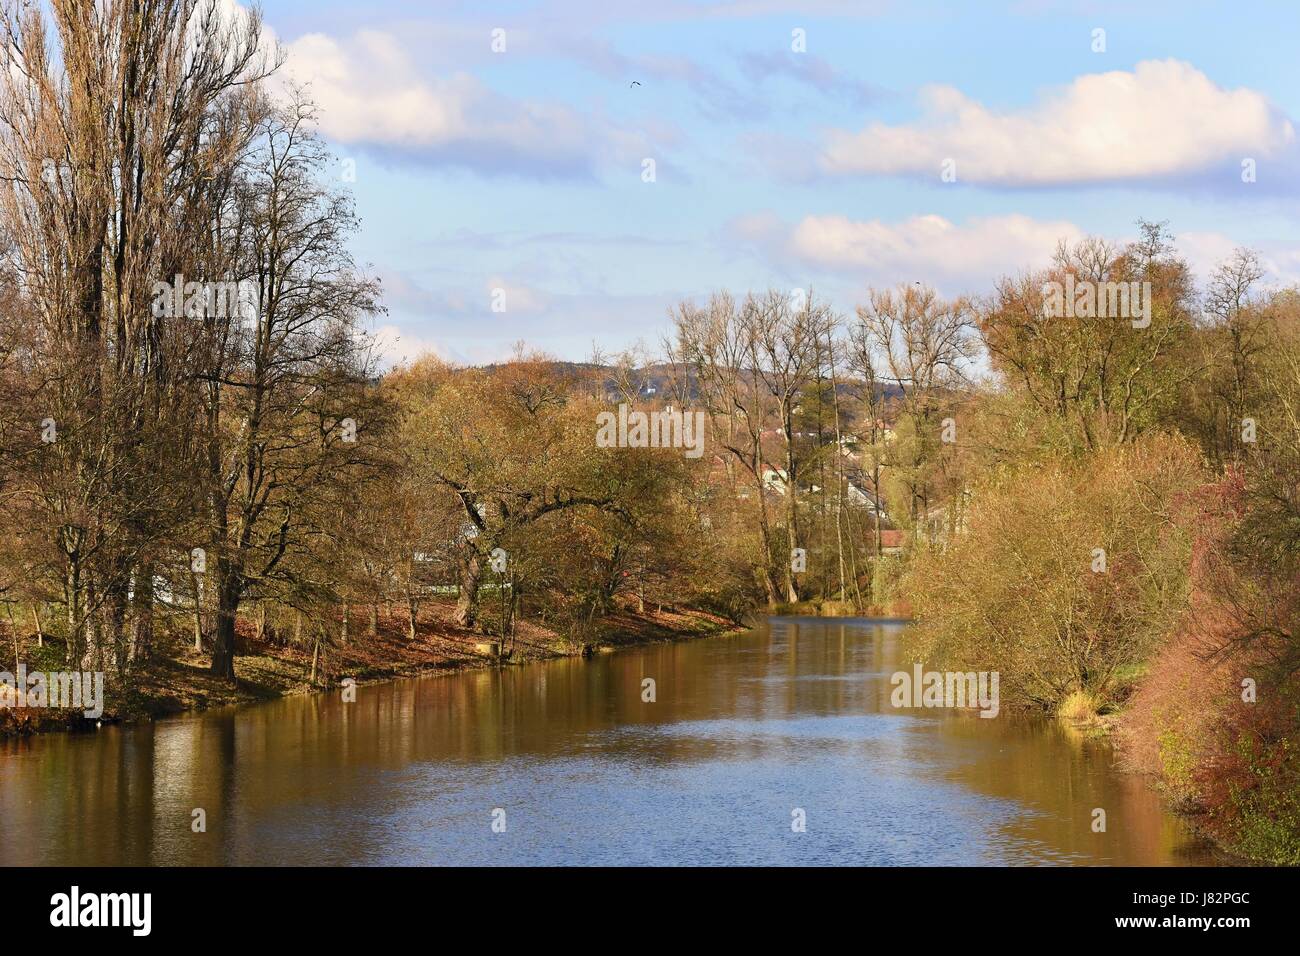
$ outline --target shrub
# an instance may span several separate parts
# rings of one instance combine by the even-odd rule
[[[1255,528],[1247,510],[1247,487],[1236,474],[1198,494],[1197,532],[1191,569],[1192,592],[1189,610],[1164,644],[1124,716],[1122,729],[1125,760],[1132,768],[1155,774],[1174,801],[1197,813],[1202,827],[1220,844],[1246,857],[1279,864],[1300,864],[1300,753],[1295,742],[1300,736],[1300,680],[1291,667],[1296,619],[1294,584],[1283,570],[1241,559]],[[1247,679],[1253,683],[1251,695],[1242,684]]]
[[[972,492],[966,528],[945,545],[920,550],[905,584],[918,612],[911,640],[917,659],[957,670],[1000,670],[1003,700],[1009,704],[1031,704],[1054,710],[1073,694],[1085,692],[1099,708],[1111,702],[1124,674],[1145,661],[1186,605],[1190,536],[1176,519],[1185,500],[1201,479],[1200,457],[1181,439],[1162,437],[1076,459],[1057,460],[1011,470]]]

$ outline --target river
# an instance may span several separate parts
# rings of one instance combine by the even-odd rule
[[[1114,770],[1112,749],[1050,721],[891,708],[889,675],[900,668],[899,625],[881,621],[775,618],[744,634],[627,649],[598,656],[359,687],[351,704],[335,692],[85,733],[0,741],[0,865],[693,864],[925,865],[1080,864],[1174,865],[1216,862],[1141,780]],[[1106,810],[1106,832],[1092,831],[1096,808]],[[653,680],[654,702],[643,701],[646,677]],[[201,809],[207,832],[193,832]]]

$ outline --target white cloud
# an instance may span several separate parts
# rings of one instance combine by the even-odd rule
[[[1295,143],[1294,125],[1260,93],[1247,89],[1224,90],[1188,63],[1171,60],[1140,62],[1134,70],[1085,75],[1026,110],[998,113],[949,86],[931,86],[922,91],[926,116],[917,124],[892,126],[877,123],[856,134],[837,130],[828,135],[821,158],[822,171],[837,174],[918,174],[938,178],[944,160],[954,159],[959,181],[1007,185],[1045,185],[1143,179],[1196,173],[1222,163],[1239,163],[1243,157],[1276,158]]]
[[[1176,235],[1177,251],[1186,259],[1193,273],[1203,285],[1220,264],[1230,259],[1238,247],[1245,246],[1258,253],[1264,272],[1264,283],[1273,286],[1287,286],[1300,284],[1300,244],[1292,240],[1266,240],[1244,243],[1236,241],[1221,233],[1206,231],[1190,231]]]
[[[485,302],[499,298],[506,312],[497,314],[518,313],[535,314],[545,312],[553,298],[542,290],[511,282],[500,276],[494,276],[487,281]]]
[[[1048,266],[1059,242],[1073,243],[1094,232],[1065,219],[1041,220],[1018,214],[972,218],[959,224],[937,215],[921,215],[894,222],[852,219],[841,215],[809,215],[792,224],[770,213],[760,212],[731,220],[724,241],[749,247],[775,272],[793,278],[808,271],[859,287],[866,284],[883,285],[919,281],[935,285],[948,294],[988,292],[997,279]],[[1242,243],[1215,231],[1189,231],[1174,236],[1175,253],[1186,259],[1198,282],[1205,283],[1219,264],[1229,258]],[[1247,244],[1257,251],[1265,271],[1265,283],[1274,286],[1300,284],[1300,244],[1292,240],[1270,240]],[[1119,247],[1136,239],[1136,234],[1104,236]]]
[[[1038,221],[1020,214],[973,219],[960,226],[938,215],[917,216],[896,223],[854,220],[839,215],[807,216],[794,226],[785,242],[785,250],[803,262],[833,272],[854,272],[878,281],[909,281],[986,283],[1003,274],[1047,264],[1059,240],[1073,241],[1082,237],[1082,230],[1066,220]]]
[[[411,362],[426,354],[433,354],[448,361],[461,361],[450,349],[432,339],[413,334],[394,324],[387,324],[374,331],[373,341],[375,350],[380,359],[381,368],[387,369],[400,364]]]
[[[400,270],[387,269],[380,272],[385,302],[389,308],[401,313],[455,317],[461,319],[490,319],[516,313],[529,314],[544,312],[552,304],[553,296],[539,288],[496,273],[477,285],[460,280],[448,281],[445,275],[433,290],[410,274]],[[498,312],[492,307],[497,301],[505,305],[505,312]]]
[[[319,105],[322,132],[339,142],[384,148],[421,161],[537,177],[588,175],[603,151],[615,149],[616,137],[607,136],[567,106],[549,102],[515,100],[492,91],[472,75],[461,71],[445,76],[427,76],[417,69],[403,44],[391,33],[367,28],[342,41],[322,33],[307,34],[288,45],[287,75],[296,82],[309,84],[311,97]]]

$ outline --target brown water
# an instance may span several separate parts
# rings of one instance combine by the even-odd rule
[[[337,694],[298,698],[82,735],[0,742],[0,865],[320,864],[1185,864],[1213,862],[1142,782],[1113,770],[1111,749],[1046,722],[891,708],[889,675],[899,668],[898,626],[880,621],[779,618],[748,634],[620,651],[588,661],[572,660],[361,687],[353,704]],[[1107,810],[1106,833],[1092,832],[1093,808]],[[207,833],[192,833],[193,809],[206,811]],[[642,679],[655,679],[656,702],[642,702]],[[796,808],[806,817],[806,832],[791,829]],[[492,830],[497,809],[504,811],[505,832]]]

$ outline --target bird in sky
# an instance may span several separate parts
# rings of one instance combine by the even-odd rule
[[[632,81],[629,88],[634,87],[641,86],[642,84],[638,81]]]

